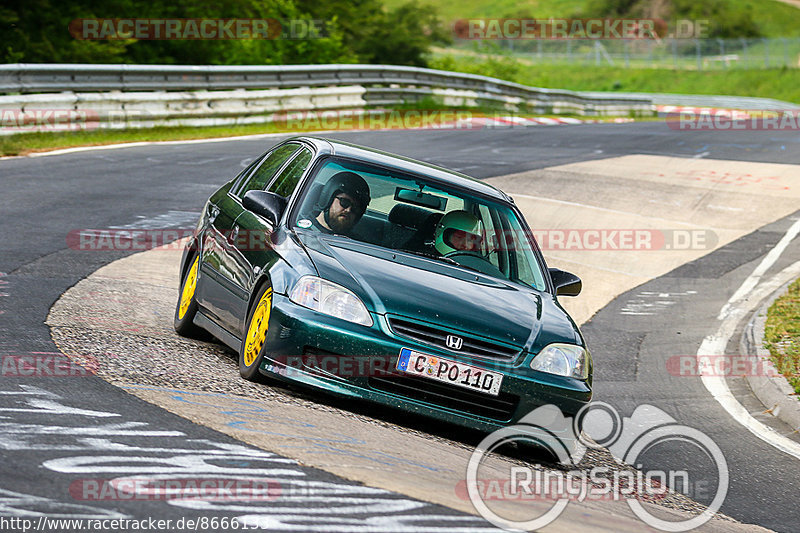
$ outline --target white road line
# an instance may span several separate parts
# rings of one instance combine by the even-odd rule
[[[295,135],[291,132],[283,133],[271,133],[226,137],[218,137],[169,141],[144,141],[94,146],[82,146],[39,152],[33,152],[26,155],[18,156],[1,156],[0,160],[26,158],[42,157],[62,155],[81,152],[105,150],[146,146],[186,145],[193,144],[226,142],[240,140],[253,140]],[[314,134],[329,133],[335,133],[339,130],[332,130],[330,131],[324,131],[314,132]]]
[[[731,307],[747,296],[757,284],[763,275],[776,261],[791,242],[800,232],[800,219],[794,223],[783,237],[769,253],[764,258],[758,266],[731,297],[727,304],[722,308],[718,317],[719,320],[724,320]]]
[[[766,270],[773,265],[788,244],[800,230],[800,221],[797,221],[787,232],[778,244],[764,259],[723,307],[718,318],[721,323],[716,333],[705,338],[697,352],[699,368],[706,368],[702,363],[701,358],[707,356],[723,356],[728,342],[733,335],[739,322],[763,300],[783,285],[800,276],[800,261],[796,262],[768,280],[762,282],[756,286]],[[723,376],[706,374],[701,377],[702,383],[717,401],[733,418],[758,438],[785,453],[800,459],[800,444],[788,438],[754,418],[738,401],[730,391]]]

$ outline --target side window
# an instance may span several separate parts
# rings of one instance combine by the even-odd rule
[[[508,264],[508,252],[505,248],[505,237],[507,233],[503,231],[502,227],[498,225],[498,212],[482,204],[479,209],[481,218],[486,234],[487,240],[486,245],[487,247],[488,261],[498,268],[507,278],[509,275],[507,266]]]
[[[234,179],[234,183],[230,191],[232,194],[236,194],[242,185],[242,183],[246,178],[258,165],[264,156],[263,154],[260,156],[255,158],[252,162],[248,164],[246,168],[239,173]]]
[[[306,148],[302,148],[298,154],[294,159],[272,183],[268,190],[288,199],[294,190],[312,158],[312,152]]]
[[[240,197],[250,190],[263,190],[270,180],[280,168],[291,156],[300,147],[296,144],[288,144],[278,148],[272,152],[266,157],[258,168],[252,173],[244,184],[237,192]]]

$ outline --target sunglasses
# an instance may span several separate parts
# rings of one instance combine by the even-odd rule
[[[356,202],[350,199],[341,196],[337,196],[336,199],[339,203],[342,209],[347,209],[351,208],[355,211],[360,212],[364,212],[360,205]]]

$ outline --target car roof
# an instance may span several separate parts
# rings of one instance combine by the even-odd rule
[[[379,165],[393,167],[416,174],[422,175],[442,184],[480,193],[485,196],[507,203],[513,203],[513,199],[504,192],[491,185],[466,175],[441,167],[398,155],[338,140],[308,136],[290,138],[290,141],[304,141],[315,146],[318,153],[328,153],[332,155],[341,156]]]

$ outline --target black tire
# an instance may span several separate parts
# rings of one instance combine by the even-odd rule
[[[272,288],[269,283],[265,283],[261,287],[255,297],[252,305],[248,312],[244,337],[240,348],[238,361],[240,374],[246,380],[256,382],[264,382],[268,380],[259,371],[259,367],[267,350],[266,337],[269,327],[269,319],[272,303]],[[255,319],[259,323],[254,323]]]
[[[174,318],[173,326],[176,332],[182,336],[197,339],[207,337],[207,334],[192,322],[198,310],[198,306],[196,299],[197,280],[199,272],[199,255],[196,251],[191,257],[188,268],[181,282]],[[188,301],[184,301],[185,293],[190,290]],[[191,288],[187,287],[188,284],[194,284]],[[185,306],[182,313],[182,305]]]

